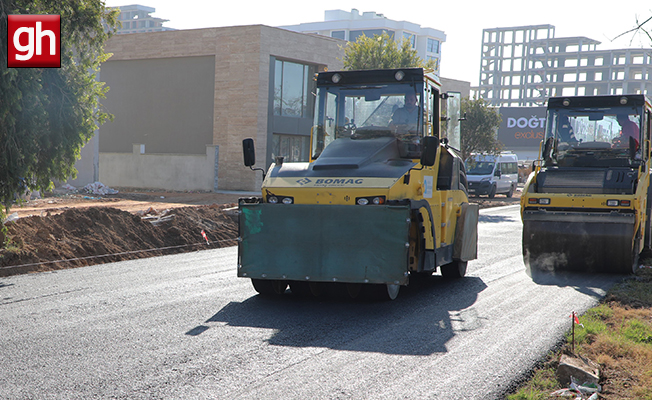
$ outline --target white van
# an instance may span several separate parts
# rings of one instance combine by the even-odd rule
[[[488,195],[489,198],[493,198],[497,194],[505,194],[507,198],[512,196],[517,187],[518,179],[518,159],[516,155],[510,152],[504,152],[499,155],[492,155],[472,154],[465,164],[468,183],[468,189],[469,195]]]

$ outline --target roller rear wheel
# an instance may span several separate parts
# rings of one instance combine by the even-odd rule
[[[468,261],[454,260],[452,263],[441,266],[441,273],[444,278],[454,279],[461,278],[465,276],[467,269]]]
[[[279,296],[285,293],[285,291],[288,285],[287,281],[275,280],[251,279],[253,285],[255,290],[260,294],[266,296]]]
[[[348,295],[351,299],[355,299],[359,297],[362,290],[362,284],[358,283],[347,283],[346,286],[346,291]]]
[[[390,284],[366,284],[362,286],[362,292],[359,296],[364,299],[375,301],[380,301],[395,300],[398,296],[400,289],[400,285]]]
[[[324,295],[325,289],[324,291],[325,284],[320,282],[296,281],[291,281],[289,284],[291,290],[293,294],[302,297],[320,297]]]

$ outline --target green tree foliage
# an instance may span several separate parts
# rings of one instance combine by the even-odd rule
[[[93,135],[96,128],[111,116],[101,108],[100,100],[108,89],[95,78],[100,65],[109,56],[103,52],[104,41],[116,30],[118,11],[107,9],[102,0],[0,0],[0,202],[8,212],[16,195],[28,189],[45,191],[52,188],[52,179],[63,181],[76,176],[74,164],[79,157],[81,148]],[[7,68],[7,14],[56,14],[61,16],[61,68]],[[0,215],[4,212],[0,206]]]
[[[384,31],[381,35],[374,35],[373,39],[363,35],[358,37],[355,42],[348,42],[345,51],[345,55],[343,61],[345,69],[350,70],[383,69],[417,67],[434,68],[434,61],[425,62],[417,55],[417,51],[412,48],[409,41],[405,38],[400,45]]]
[[[461,151],[463,159],[467,159],[471,153],[480,152],[491,154],[499,153],[503,149],[503,144],[497,139],[496,132],[500,125],[502,118],[496,109],[490,107],[481,99],[474,100],[467,98],[463,98],[461,104],[461,111],[462,115],[466,115],[466,119],[461,122]]]

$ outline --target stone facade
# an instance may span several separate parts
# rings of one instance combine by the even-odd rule
[[[178,158],[203,156],[217,163],[213,168],[206,162],[197,162],[207,167],[194,172],[206,175],[189,181],[203,182],[202,187],[190,188],[182,181],[177,170],[157,171],[156,177],[169,176],[169,180],[156,180],[156,188],[174,190],[259,190],[263,176],[244,167],[242,159],[242,139],[250,137],[255,139],[258,167],[266,168],[271,162],[269,148],[272,135],[270,128],[270,86],[273,82],[272,60],[280,59],[314,66],[317,70],[342,68],[343,47],[344,41],[316,35],[308,35],[262,25],[245,26],[118,35],[108,41],[104,51],[114,54],[102,67],[100,77],[111,89],[103,103],[115,118],[99,129],[100,179],[106,185],[120,187],[152,187],[144,172],[142,180],[132,176],[127,179],[114,168],[105,169],[102,164],[109,165],[119,158],[121,163],[129,162],[124,156],[139,158],[133,161],[142,170],[147,167],[142,158],[150,156],[149,149],[157,156],[152,168],[174,168],[179,165]],[[133,144],[143,145],[144,151],[133,152]],[[177,162],[165,163],[165,157],[174,158]]]

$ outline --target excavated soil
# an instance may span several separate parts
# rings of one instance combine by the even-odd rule
[[[7,223],[7,246],[0,250],[0,276],[46,271],[169,254],[187,252],[235,245],[238,232],[236,209],[238,198],[250,194],[134,191],[121,191],[117,194],[101,196],[78,194],[58,194],[14,206],[9,213],[19,218]],[[508,199],[503,197],[469,199],[484,208],[518,203],[519,198]]]
[[[115,195],[98,196],[75,193],[54,195],[14,206],[8,214],[20,217],[7,224],[7,246],[0,250],[0,276],[46,271],[169,254],[194,251],[235,245],[237,234],[237,217],[235,211],[239,194],[168,192],[146,192],[121,192]]]

